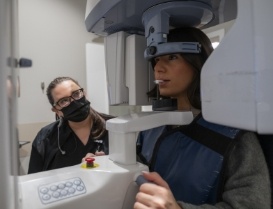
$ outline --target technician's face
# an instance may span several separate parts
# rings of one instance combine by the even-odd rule
[[[73,93],[74,92],[80,89],[81,89],[81,87],[77,85],[77,84],[70,80],[66,80],[57,85],[56,86],[52,91],[52,96],[55,104],[56,103],[57,103],[54,109],[56,110],[60,110],[63,108],[58,105],[58,101],[66,97],[70,97]],[[55,112],[60,116],[63,116],[63,113],[60,111]]]
[[[183,97],[187,95],[187,90],[191,83],[192,83],[194,76],[194,71],[190,65],[185,61],[181,55],[177,54],[173,54],[169,55],[166,55],[155,58],[155,63],[154,71],[155,79],[158,80],[164,80],[159,85],[160,94],[164,96],[166,96],[176,98]]]

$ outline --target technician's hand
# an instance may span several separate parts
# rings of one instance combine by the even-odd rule
[[[134,209],[181,209],[181,208],[177,203],[167,183],[162,179],[158,173],[154,172],[149,173],[147,172],[143,172],[143,176],[149,181],[154,182],[152,183],[145,183],[140,186],[139,191],[136,196],[136,201],[134,205]]]
[[[101,151],[97,152],[99,151],[95,152],[95,154],[91,153],[87,153],[85,157],[83,159],[82,157],[82,162],[85,162],[85,159],[90,157],[101,156],[105,155],[105,153]]]

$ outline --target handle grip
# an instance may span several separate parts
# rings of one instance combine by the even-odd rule
[[[146,179],[145,179],[143,175],[139,175],[136,179],[136,182],[138,186],[140,186],[145,183],[154,183],[150,181],[149,181]]]

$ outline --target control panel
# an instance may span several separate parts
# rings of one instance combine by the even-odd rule
[[[76,177],[74,178],[73,178],[56,182],[45,185],[42,185],[38,187],[38,191],[40,199],[43,204],[48,204],[57,201],[86,193],[86,188],[83,182],[80,178]]]

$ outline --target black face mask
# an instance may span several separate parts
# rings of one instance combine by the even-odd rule
[[[77,100],[73,100],[68,106],[61,109],[62,113],[63,111],[64,119],[75,122],[80,122],[86,119],[88,116],[90,112],[90,102],[83,96],[81,99]]]

